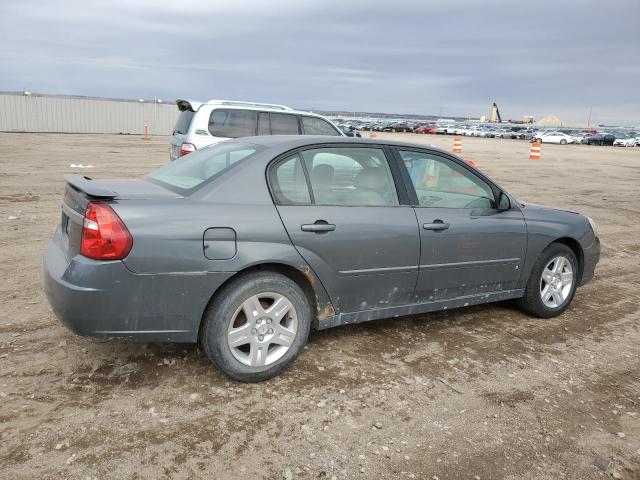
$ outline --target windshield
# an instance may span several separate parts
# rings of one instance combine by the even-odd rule
[[[224,142],[195,152],[180,158],[175,161],[164,166],[148,175],[147,178],[182,193],[186,193],[200,187],[226,169],[230,168],[238,162],[250,157],[264,148],[256,145]]]

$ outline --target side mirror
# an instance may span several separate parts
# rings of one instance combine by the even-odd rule
[[[511,208],[510,201],[509,197],[503,192],[501,190],[498,196],[497,206],[497,209],[501,211],[508,210]]]

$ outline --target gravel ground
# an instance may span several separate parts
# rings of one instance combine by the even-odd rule
[[[274,380],[253,386],[224,379],[195,345],[137,344],[117,341],[101,342],[76,336],[62,327],[50,310],[41,288],[41,254],[58,221],[64,174],[75,171],[69,164],[93,165],[88,174],[97,178],[138,177],[168,160],[168,140],[165,136],[146,141],[136,136],[20,134],[0,134],[0,420],[0,478],[112,478],[256,478],[455,479],[640,478],[640,149],[543,145],[541,162],[528,160],[529,144],[522,141],[464,138],[464,155],[522,200],[574,209],[595,218],[602,243],[602,258],[593,281],[579,290],[570,309],[558,319],[540,320],[525,316],[509,302],[343,327],[311,334],[307,349],[290,370]],[[382,135],[451,148],[453,138],[410,134]]]

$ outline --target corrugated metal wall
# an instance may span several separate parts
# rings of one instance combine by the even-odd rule
[[[9,132],[45,132],[68,133],[115,133],[142,134],[145,120],[149,123],[149,130],[151,135],[171,135],[179,112],[175,104],[169,104],[153,102],[124,101],[26,95],[10,95],[0,94],[0,131]]]

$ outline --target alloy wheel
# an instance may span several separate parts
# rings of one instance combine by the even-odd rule
[[[253,367],[262,367],[272,364],[282,358],[291,347],[295,339],[298,327],[298,319],[296,310],[291,301],[283,295],[271,292],[265,292],[250,297],[243,302],[234,314],[229,324],[227,336],[228,345],[233,356],[239,361],[245,365]]]
[[[540,294],[543,304],[550,308],[558,308],[562,306],[570,295],[573,286],[574,278],[574,273],[573,268],[569,259],[563,256],[557,256],[548,262],[542,273],[540,281]]]

